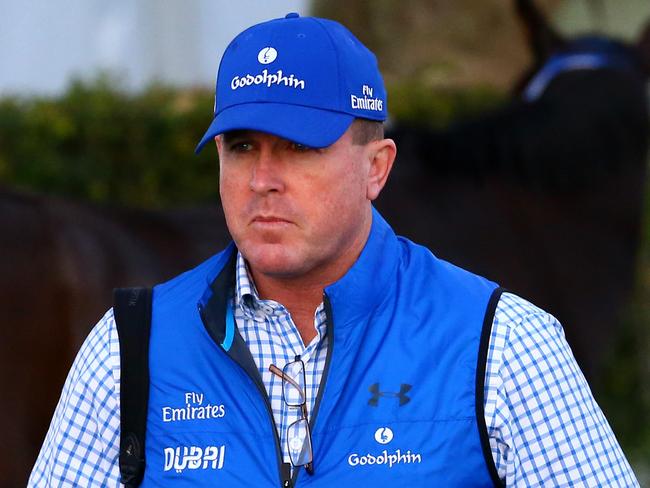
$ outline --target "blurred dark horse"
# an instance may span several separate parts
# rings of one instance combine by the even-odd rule
[[[25,486],[28,474],[42,442],[68,370],[77,351],[91,327],[111,305],[112,287],[157,283],[195,265],[224,246],[229,239],[220,207],[166,212],[108,209],[75,203],[56,198],[24,194],[0,188],[0,301],[2,317],[0,324],[0,377],[4,388],[0,408],[0,488]]]
[[[648,111],[647,82],[650,65],[650,28],[646,28],[637,44],[628,45],[598,35],[567,39],[554,32],[531,1],[520,0],[516,3],[534,54],[533,66],[517,85],[518,91],[507,105],[473,120],[463,121],[443,131],[397,125],[392,135],[398,143],[398,161],[379,206],[400,232],[426,244],[440,256],[489,277],[549,310],[562,321],[571,347],[588,379],[596,387],[603,366],[615,346],[623,309],[635,283],[636,260],[640,243],[648,144]]]

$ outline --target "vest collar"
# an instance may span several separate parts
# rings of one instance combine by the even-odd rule
[[[367,241],[358,259],[342,278],[325,288],[325,293],[330,303],[333,316],[328,318],[336,324],[336,331],[340,332],[360,321],[384,299],[394,284],[395,269],[398,265],[399,243],[392,229],[379,213],[373,208],[371,230]],[[212,270],[208,275],[208,286],[198,305],[204,323],[214,341],[221,345],[225,337],[225,314],[228,301],[234,295],[235,283],[235,271],[237,250],[232,242],[221,254]]]
[[[398,265],[399,243],[392,229],[379,213],[373,207],[373,219],[369,237],[358,259],[345,275],[336,282],[325,288],[325,292],[330,302],[333,315],[332,319],[338,332],[358,322],[379,304],[390,291],[394,285],[395,269]]]

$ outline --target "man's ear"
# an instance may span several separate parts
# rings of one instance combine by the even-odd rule
[[[216,144],[218,153],[221,154],[223,143],[223,139],[221,135],[217,135],[214,139]]]
[[[370,160],[369,176],[367,184],[367,198],[372,201],[376,199],[385,185],[394,162],[397,151],[395,142],[391,139],[383,139],[370,142],[367,147],[369,151],[368,156]]]

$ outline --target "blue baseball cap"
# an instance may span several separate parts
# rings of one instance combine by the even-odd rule
[[[206,143],[218,135],[231,130],[254,130],[268,133],[314,148],[326,147],[337,141],[356,117],[384,122],[387,116],[386,92],[375,55],[368,49],[345,27],[334,21],[291,13],[284,18],[269,21],[252,26],[237,36],[226,49],[217,72],[214,119],[195,150],[197,154]]]

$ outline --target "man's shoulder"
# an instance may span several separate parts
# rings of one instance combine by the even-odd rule
[[[498,285],[487,277],[482,276],[462,267],[437,256],[432,250],[422,245],[418,244],[403,236],[396,236],[402,247],[402,257],[405,264],[406,268],[419,273],[430,275],[431,279],[437,279],[444,278],[452,284],[458,285],[462,283],[469,284],[478,284],[492,288],[496,288]]]
[[[212,256],[196,266],[154,287],[154,294],[156,300],[167,297],[172,294],[177,295],[181,298],[196,295],[200,297],[205,290],[220,272],[228,261],[235,249],[232,243],[223,250]]]
[[[550,314],[544,310],[528,300],[510,291],[507,291],[502,294],[497,308],[497,312],[512,322],[519,322],[523,319],[535,315],[542,315],[546,316]]]
[[[80,391],[85,392],[90,384],[95,384],[94,391],[99,383],[108,391],[112,390],[115,384],[119,384],[119,341],[115,324],[113,310],[111,307],[92,329],[81,346],[69,372],[63,392]]]
[[[529,344],[540,344],[548,342],[550,336],[555,340],[565,342],[564,331],[560,322],[550,313],[527,300],[511,292],[507,291],[502,293],[494,313],[492,335],[502,341],[511,344],[522,341]]]
[[[505,291],[501,295],[495,311],[495,321],[505,324],[510,328],[525,327],[533,321],[540,320],[549,323],[558,323],[557,319],[550,313],[534,304],[526,299],[510,291]]]

